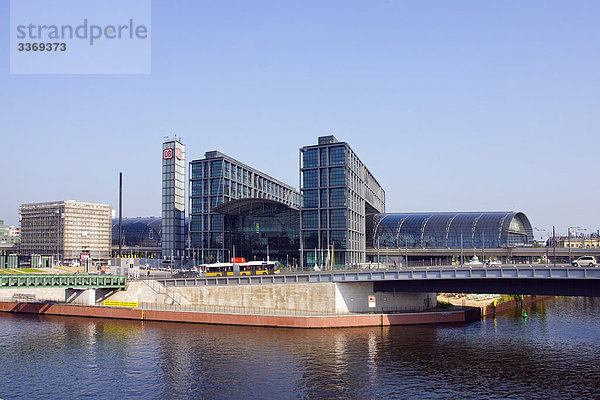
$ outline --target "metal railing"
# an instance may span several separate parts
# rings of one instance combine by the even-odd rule
[[[285,310],[262,307],[227,306],[207,305],[194,305],[164,304],[140,302],[135,309],[159,311],[169,311],[199,313],[231,314],[246,315],[277,316],[302,316],[306,317],[317,316],[334,316],[376,314],[395,314],[425,312],[429,311],[418,307],[397,307],[393,308],[383,307],[377,307],[364,312],[346,312],[295,310]],[[116,308],[113,306],[105,306],[99,303],[91,305],[84,299],[76,299],[68,302],[63,299],[26,297],[20,298],[7,297],[0,298],[0,302],[16,302],[20,303],[68,305],[92,307],[107,307]]]
[[[174,292],[170,291],[163,285],[155,280],[143,280],[144,283],[153,290],[156,294],[164,294],[168,297],[172,299],[175,304],[182,305],[184,302],[182,296]]]
[[[115,275],[81,275],[59,274],[54,275],[48,274],[21,274],[17,275],[0,275],[0,288],[8,289],[25,288],[39,288],[48,287],[71,288],[125,288],[127,284],[127,277]]]
[[[170,305],[154,303],[139,303],[139,308],[147,310],[188,312],[229,314],[252,315],[281,316],[335,316],[346,315],[369,314],[379,314],[383,313],[388,314],[408,313],[423,312],[424,310],[419,307],[397,307],[393,308],[383,307],[377,307],[365,312],[353,312],[317,311],[276,309],[263,307],[223,306],[211,305]]]
[[[80,306],[90,306],[89,301],[85,299],[74,299],[70,301],[65,301],[64,299],[50,298],[39,298],[34,295],[26,296],[13,296],[11,297],[0,297],[0,302],[12,302],[25,303],[48,304],[73,305]],[[97,304],[95,306],[101,306],[103,305]]]

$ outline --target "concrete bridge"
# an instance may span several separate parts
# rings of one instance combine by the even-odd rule
[[[600,296],[600,268],[585,268],[518,265],[517,266],[485,267],[452,266],[444,267],[433,267],[387,270],[369,270],[335,271],[271,275],[215,277],[171,279],[158,280],[166,287],[180,287],[238,285],[290,284],[309,283],[371,283],[373,292],[382,292],[435,293],[442,292],[465,293],[487,293],[574,296]]]

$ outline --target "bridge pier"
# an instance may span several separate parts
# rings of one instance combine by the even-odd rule
[[[70,303],[75,303],[73,302],[82,303],[88,305],[96,305],[96,289],[76,289],[66,288],[65,291],[65,302]]]
[[[396,291],[385,291],[375,292],[373,282],[365,282],[363,283],[335,283],[335,290],[336,294],[335,301],[335,310],[339,313],[343,313],[383,312],[387,313],[413,311],[422,311],[437,306],[437,293],[408,293]]]

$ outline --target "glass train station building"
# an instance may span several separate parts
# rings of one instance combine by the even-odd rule
[[[300,194],[296,189],[234,159],[217,151],[205,152],[204,159],[190,161],[189,234],[190,238],[189,249],[192,258],[199,263],[209,263],[229,261],[231,257],[243,257],[249,260],[265,260],[269,258],[290,262],[298,258],[299,240],[299,222],[298,209],[300,202]]]
[[[190,161],[189,166],[189,210],[185,233],[186,255],[197,264],[228,261],[231,257],[243,257],[248,260],[275,260],[307,269],[333,261],[336,268],[354,267],[382,260],[393,263],[428,258],[434,255],[447,262],[465,249],[477,254],[483,249],[485,255],[508,254],[506,248],[529,246],[534,242],[532,226],[525,214],[518,212],[385,213],[385,191],[348,143],[338,141],[334,136],[322,136],[316,144],[300,148],[299,190],[218,151],[206,152],[204,158]],[[131,231],[139,233],[139,245],[126,230],[125,239],[128,245],[152,249],[152,245],[165,247],[165,221],[161,229],[155,220],[138,220]],[[170,212],[172,199],[167,197],[169,205]]]

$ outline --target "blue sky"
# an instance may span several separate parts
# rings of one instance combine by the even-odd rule
[[[583,226],[590,232],[600,228],[598,175],[600,135],[600,52],[600,4],[596,1],[429,1],[224,1],[152,0],[152,73],[147,75],[9,75],[9,1],[0,2],[0,14],[5,37],[0,46],[5,62],[0,64],[0,121],[2,186],[0,200],[0,219],[17,224],[20,203],[68,199],[118,205],[118,172],[124,172],[124,216],[160,216],[160,162],[162,137],[175,134],[184,138],[188,160],[202,157],[205,151],[219,150],[294,186],[298,186],[298,148],[315,143],[318,136],[332,134],[351,145],[386,190],[387,212],[510,210],[526,212],[534,226],[549,231],[554,224],[564,234],[568,226]]]

